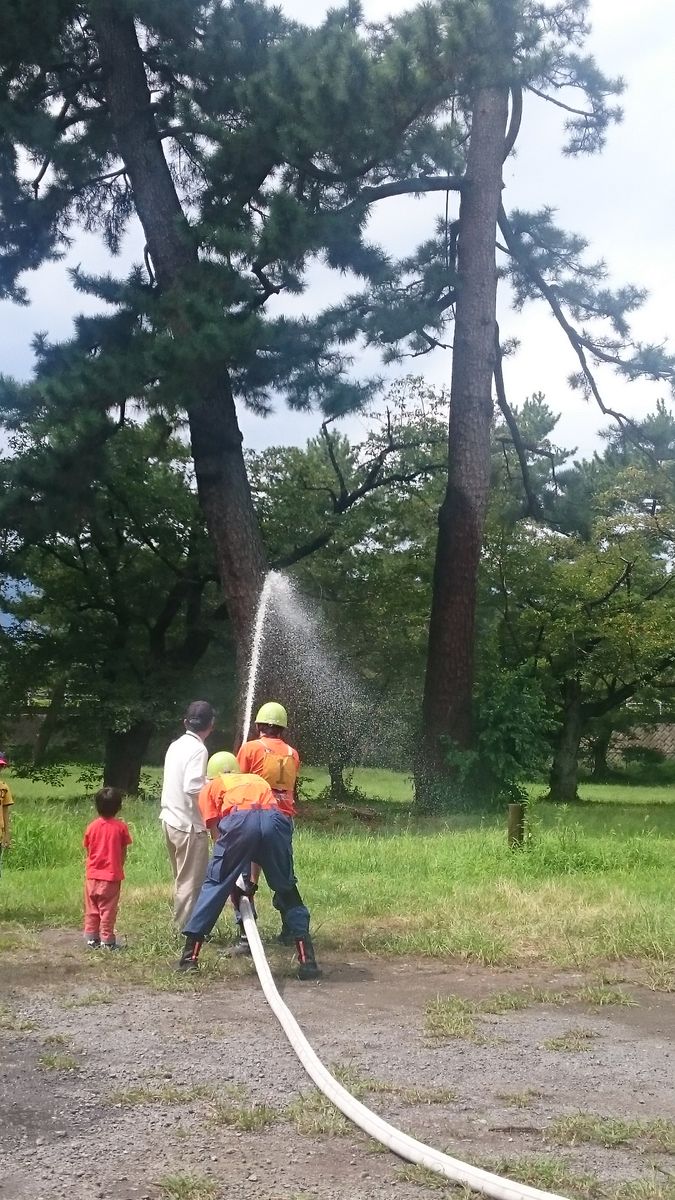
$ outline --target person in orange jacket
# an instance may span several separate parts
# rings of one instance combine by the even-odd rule
[[[298,959],[298,977],[303,980],[318,979],[320,975],[309,930],[310,915],[299,893],[293,865],[292,843],[293,821],[282,809],[270,786],[258,775],[239,773],[234,757],[222,751],[217,757],[220,770],[201,791],[199,798],[200,811],[215,844],[207,875],[194,908],[184,928],[185,946],[178,966],[181,971],[196,970],[202,944],[215,925],[228,899],[232,899],[237,910],[243,894],[252,897],[257,889],[249,874],[252,862],[258,863],[270,887],[285,926],[294,937]],[[238,882],[243,875],[244,891]]]
[[[257,737],[244,743],[237,754],[237,761],[241,772],[258,775],[266,780],[277,798],[281,810],[291,817],[296,816],[296,796],[300,762],[298,752],[283,739],[288,726],[288,717],[285,707],[277,702],[267,702],[259,709],[255,720]]]
[[[297,782],[300,766],[299,752],[287,743],[283,738],[288,726],[288,716],[285,707],[276,701],[263,703],[256,716],[256,727],[257,737],[243,744],[239,749],[237,761],[241,771],[260,776],[268,783],[278,800],[280,809],[292,818],[296,815]],[[277,940],[283,945],[292,945],[295,939],[282,917],[282,928]],[[238,953],[247,953],[247,940],[242,935],[238,945]],[[252,864],[252,880],[257,883],[259,873],[256,864]],[[273,902],[277,908],[276,897]]]

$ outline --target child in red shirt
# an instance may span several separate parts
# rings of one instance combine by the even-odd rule
[[[97,792],[94,801],[99,816],[86,828],[83,844],[87,853],[85,876],[85,912],[84,935],[87,947],[93,949],[116,950],[120,948],[115,936],[115,921],[118,908],[127,848],[132,841],[127,824],[116,817],[122,806],[122,793],[118,788],[104,787]]]

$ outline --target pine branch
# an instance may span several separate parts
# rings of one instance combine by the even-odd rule
[[[452,350],[453,346],[449,344],[443,343],[429,335],[425,330],[418,331],[418,336],[428,343],[429,350],[424,352],[426,353],[434,349]]]
[[[520,465],[522,479],[527,502],[526,514],[536,519],[542,516],[542,505],[532,485],[526,450],[516,419],[507,399],[503,370],[503,357],[498,324],[495,324],[495,347],[496,351],[494,373],[495,386],[498,405],[506,421]]]
[[[521,86],[513,86],[511,89],[511,110],[509,126],[506,134],[504,154],[504,162],[508,158],[514,147],[519,134],[522,121],[523,107],[523,92]]]
[[[294,565],[326,546],[332,538],[335,531],[331,528],[326,528],[312,539],[295,548],[287,554],[283,555],[272,561],[270,569],[281,570]]]
[[[161,659],[165,652],[165,646],[166,636],[187,597],[192,581],[184,578],[177,580],[167,594],[164,603],[153,624],[148,626],[150,649],[153,656],[157,659]]]
[[[502,598],[502,610],[505,627],[510,637],[518,655],[522,657],[522,648],[521,641],[511,619],[511,607],[509,594],[504,567],[504,559],[503,528],[502,530],[501,543],[498,558],[499,588]]]
[[[579,361],[583,376],[602,413],[616,421],[625,430],[631,430],[636,440],[636,444],[640,446],[639,430],[635,423],[624,414],[607,406],[602,397],[597,382],[586,357],[585,348],[591,348],[592,344],[569,322],[553,289],[529,260],[520,253],[520,247],[509,221],[503,205],[500,205],[498,222],[509,253],[518,263],[521,268],[535,284],[548,303],[558,323],[566,335]],[[619,365],[621,361],[599,353],[593,346],[591,352],[604,360]]]
[[[665,580],[651,591],[645,595],[643,603],[649,601],[655,598],[666,590],[673,582],[674,577],[671,573]]]
[[[96,102],[95,107],[89,108],[83,108],[78,106],[77,111],[71,116],[64,120],[62,127],[64,131],[81,123],[86,122],[102,114],[104,115],[108,112],[106,104]]]
[[[135,535],[141,543],[172,573],[181,578],[184,574],[184,566],[176,563],[166,556],[154,542],[145,529],[142,519],[138,518],[129,502],[125,491],[117,488],[110,479],[105,482],[111,496],[126,513],[131,522]],[[113,515],[111,525],[118,531]]]
[[[116,170],[92,177],[81,184],[70,193],[75,196],[80,194],[87,189],[101,183],[109,183],[116,179],[127,175],[126,167],[121,167]]]
[[[301,174],[305,174],[319,182],[331,184],[344,184],[362,178],[369,172],[381,164],[383,156],[381,148],[377,153],[364,162],[348,171],[342,172],[332,172],[316,166],[313,162],[309,161],[300,164],[287,159],[288,165]],[[424,113],[428,106],[428,100],[425,96],[416,107],[394,126],[389,135],[397,144],[404,135]]]
[[[367,494],[386,486],[394,484],[404,485],[415,482],[423,475],[447,470],[447,461],[437,463],[432,463],[408,473],[396,473],[384,476],[365,489],[363,484],[348,495],[343,504],[338,501],[337,514],[341,515],[345,513]],[[327,527],[312,539],[271,562],[271,569],[282,569],[292,566],[328,544],[334,535],[336,529]]]
[[[586,110],[579,109],[564,102],[547,93],[536,88],[533,84],[529,83],[526,89],[538,97],[571,114],[591,120],[595,119],[595,112]]]
[[[248,306],[249,310],[262,307],[272,295],[277,295],[281,293],[282,287],[273,283],[266,274],[262,266],[254,262],[252,266],[253,274],[258,278],[262,288],[262,293]]]
[[[52,156],[50,152],[45,158],[39,171],[32,185],[35,199],[38,198],[40,185],[51,163]],[[72,101],[67,97],[63,102],[55,123],[55,130],[57,134],[65,128],[65,120]]]
[[[81,574],[88,574],[86,565],[79,565],[73,557],[69,557],[61,553],[50,542],[44,541],[41,544],[41,549],[57,561],[64,567],[69,570],[74,570]],[[78,545],[78,552],[82,548]]]
[[[337,211],[342,213],[353,211],[361,207],[374,203],[380,199],[409,194],[419,195],[432,192],[455,191],[461,192],[464,186],[464,177],[449,176],[422,176],[412,180],[401,180],[378,186],[364,188],[358,197],[343,208]]]

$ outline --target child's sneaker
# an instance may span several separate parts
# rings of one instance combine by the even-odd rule
[[[85,944],[87,949],[96,950],[101,947],[101,942],[99,938],[94,936],[86,938]]]
[[[102,950],[113,951],[118,951],[123,949],[123,947],[115,938],[111,941],[100,941],[100,947]]]

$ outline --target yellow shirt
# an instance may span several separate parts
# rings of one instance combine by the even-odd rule
[[[10,806],[14,803],[11,791],[9,787],[4,781],[0,779],[0,838],[3,834],[5,829],[5,819],[4,812],[5,808]]]

